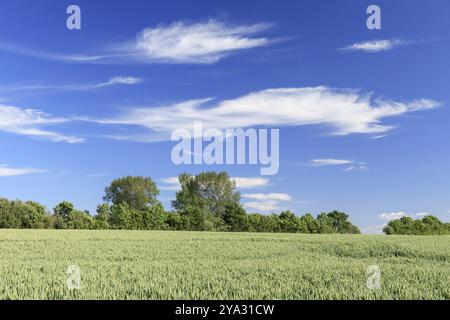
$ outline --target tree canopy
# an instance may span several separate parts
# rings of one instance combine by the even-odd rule
[[[153,180],[148,177],[135,177],[129,176],[114,180],[105,190],[104,203],[99,205],[93,217],[88,211],[79,210],[70,201],[64,201],[55,206],[52,213],[43,206],[35,202],[12,201],[0,198],[0,228],[44,228],[67,229],[88,229],[169,230],[208,231],[290,233],[360,233],[359,229],[350,222],[346,213],[335,211],[319,214],[316,219],[311,213],[300,217],[291,211],[267,215],[257,213],[247,214],[241,202],[241,197],[234,182],[226,172],[205,172],[197,175],[181,174],[179,180],[181,188],[176,194],[176,198],[172,203],[174,211],[167,212],[157,198],[159,191]],[[433,230],[439,227],[439,223],[428,217],[427,224]]]
[[[154,182],[151,178],[127,176],[127,177],[116,179],[105,190],[104,200],[115,205],[126,204],[133,210],[144,210],[158,203],[156,198],[159,194],[159,190]]]
[[[450,223],[444,223],[440,221],[437,217],[429,215],[425,217],[420,220],[415,220],[410,217],[402,217],[401,219],[390,221],[387,226],[383,230],[385,234],[390,235],[443,235],[450,234]]]

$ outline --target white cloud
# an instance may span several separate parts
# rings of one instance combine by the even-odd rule
[[[342,170],[345,172],[360,171],[366,171],[369,169],[364,165],[354,165],[356,166],[351,166]]]
[[[44,173],[47,171],[43,170],[30,168],[12,168],[5,166],[0,166],[0,177],[7,177],[24,175],[38,173]]]
[[[284,193],[277,193],[263,194],[260,193],[256,194],[242,194],[243,199],[244,198],[256,200],[266,200],[285,201],[291,201],[292,199],[293,198],[289,195]]]
[[[172,132],[181,128],[191,130],[195,121],[202,121],[204,129],[213,128],[221,130],[229,128],[244,128],[262,126],[280,127],[285,126],[314,125],[327,125],[332,128],[332,133],[338,135],[345,135],[354,133],[377,134],[383,133],[393,129],[392,125],[381,124],[384,118],[402,115],[409,112],[428,110],[439,106],[439,102],[423,99],[410,102],[399,102],[377,99],[372,99],[370,95],[362,95],[353,90],[339,90],[321,86],[317,87],[270,89],[253,93],[234,99],[214,102],[210,99],[204,99],[192,100],[172,105],[156,107],[129,109],[121,115],[109,119],[93,120],[103,124],[140,126],[149,129],[150,133],[146,136],[130,137],[122,136],[118,138],[145,142],[152,141],[169,140]]]
[[[354,162],[350,160],[336,159],[314,159],[310,161],[311,164],[315,166],[332,166],[349,164],[355,163]]]
[[[208,21],[194,23],[180,22],[148,28],[139,33],[135,39],[120,44],[108,46],[106,52],[102,54],[87,55],[73,54],[61,54],[49,53],[20,47],[3,43],[0,43],[0,49],[38,58],[81,63],[105,63],[128,62],[132,61],[143,63],[167,63],[210,64],[215,63],[234,52],[270,45],[273,41],[269,38],[255,36],[272,27],[266,23],[260,23],[248,25],[232,25],[212,19]]]
[[[277,193],[263,194],[257,193],[259,194],[242,194],[242,198],[246,199],[255,200],[253,201],[244,202],[244,206],[248,208],[253,209],[260,211],[265,212],[280,210],[279,202],[288,202],[292,201],[292,197],[290,195],[283,193]]]
[[[160,187],[161,190],[170,191],[177,191],[181,189],[181,186],[179,182],[179,178],[177,177],[170,177],[168,178],[162,178],[161,181],[164,185]]]
[[[269,24],[260,24],[233,26],[214,20],[210,20],[206,22],[194,23],[175,22],[169,25],[163,25],[153,28],[147,28],[140,33],[134,43],[129,43],[121,47],[123,51],[129,51],[132,55],[149,62],[182,63],[210,64],[217,62],[232,52],[240,50],[249,49],[264,46],[272,43],[269,39],[261,37],[251,37],[269,28]]]
[[[268,185],[270,179],[254,177],[247,178],[249,177],[235,177],[231,179],[236,182],[236,187],[239,189],[249,189],[261,187]]]
[[[325,166],[336,166],[351,165],[342,170],[343,172],[360,171],[365,171],[369,169],[366,167],[366,163],[362,162],[356,162],[352,160],[338,159],[328,158],[330,159],[314,159],[310,161],[311,165],[320,167]]]
[[[12,86],[0,87],[0,91],[17,91],[40,90],[61,90],[68,91],[87,90],[91,90],[118,85],[133,85],[141,83],[144,80],[134,77],[116,76],[107,81],[98,83],[84,84],[60,85],[54,85],[38,84],[30,85]]]
[[[396,220],[400,219],[404,217],[411,217],[415,216],[419,218],[422,218],[430,215],[429,213],[425,212],[421,212],[411,215],[406,214],[408,213],[402,212],[393,212],[391,213],[384,213],[377,216],[380,218],[380,219],[389,221]]]
[[[350,51],[364,51],[370,53],[375,53],[383,51],[389,51],[397,47],[401,46],[405,46],[411,43],[403,40],[395,39],[386,39],[384,40],[374,40],[362,42],[355,43],[349,46],[342,48],[343,50]]]
[[[383,135],[379,135],[372,137],[372,139],[377,140],[382,139],[388,136],[385,134],[381,134]]]
[[[69,119],[52,117],[49,115],[38,110],[30,109],[22,109],[17,107],[11,106],[0,105],[0,131],[31,137],[40,138],[56,142],[80,143],[84,139],[73,136],[69,136],[56,132],[43,129],[44,126],[57,125],[70,121]]]
[[[418,217],[424,217],[430,215],[429,213],[425,212],[422,212],[414,214]]]
[[[47,52],[28,48],[13,44],[6,43],[4,42],[0,42],[0,50],[14,53],[30,57],[41,59],[52,60],[66,62],[78,62],[82,63],[95,62],[99,62],[111,58],[111,55],[90,55],[68,54],[63,54]]]
[[[277,201],[271,200],[269,201],[264,201],[256,202],[258,201],[252,202],[248,202],[244,203],[244,206],[250,209],[252,209],[263,212],[266,212],[279,210],[278,203]]]
[[[393,212],[391,213],[383,213],[377,216],[382,220],[391,221],[393,220],[397,220],[400,219],[404,217],[409,217],[409,215],[404,212]]]

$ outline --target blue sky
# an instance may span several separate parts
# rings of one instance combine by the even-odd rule
[[[176,186],[172,178],[182,172],[196,173],[207,170],[226,170],[237,182],[248,210],[270,212],[291,209],[300,214],[338,209],[349,213],[353,221],[367,232],[377,232],[388,220],[405,214],[415,217],[428,213],[449,221],[450,143],[448,139],[450,52],[450,3],[444,0],[428,1],[197,1],[193,2],[179,1],[44,1],[5,0],[0,3],[0,196],[39,201],[51,208],[64,199],[73,201],[76,206],[93,212],[101,200],[104,188],[115,178],[126,175],[152,176],[162,190],[160,198],[169,210]],[[173,126],[186,123],[186,101],[210,98],[206,105],[194,104],[195,117],[208,119],[213,127],[232,122],[239,126],[280,128],[280,169],[278,175],[261,177],[257,166],[175,166],[170,157],[174,143],[164,138]],[[71,4],[80,5],[82,17],[82,30],[66,29],[66,8]],[[368,30],[366,9],[371,4],[380,5],[382,12],[382,30]],[[229,106],[236,106],[238,112],[230,111]]]

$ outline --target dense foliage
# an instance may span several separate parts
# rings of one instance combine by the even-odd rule
[[[240,194],[236,189],[235,182],[225,173],[208,172],[193,176],[182,174],[179,178],[181,188],[172,204],[175,211],[167,212],[157,198],[159,190],[151,178],[137,177],[127,177],[115,180],[105,190],[105,203],[98,206],[96,216],[91,216],[88,211],[77,210],[72,203],[65,201],[57,205],[51,214],[44,206],[34,202],[10,201],[6,199],[0,199],[0,228],[19,229],[37,229],[41,228],[68,229],[163,230],[254,232],[283,233],[309,233],[313,234],[326,233],[357,234],[361,231],[348,220],[348,215],[337,211],[319,214],[316,218],[309,214],[300,217],[289,211],[278,214],[264,215],[256,213],[247,214],[240,202]]]
[[[437,217],[431,216],[427,216],[420,220],[415,220],[410,217],[403,217],[398,220],[390,221],[383,231],[388,235],[443,235],[450,234],[450,223],[444,223],[440,221]]]

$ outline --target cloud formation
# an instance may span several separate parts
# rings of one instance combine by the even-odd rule
[[[329,158],[331,159],[314,159],[310,161],[311,164],[315,166],[332,166],[350,164],[355,163],[351,160],[335,159]]]
[[[159,180],[165,185],[163,185],[159,187],[161,190],[168,191],[177,191],[181,189],[181,185],[178,177],[171,177],[167,178],[163,178]]]
[[[254,200],[250,201],[244,202],[244,206],[250,209],[259,210],[257,211],[266,212],[275,211],[280,209],[279,202],[288,202],[292,201],[292,197],[290,195],[283,193],[276,193],[264,194],[258,193],[256,194],[242,194],[242,198],[247,199]]]
[[[161,25],[157,27],[144,29],[138,36],[136,41],[122,46],[123,50],[140,59],[149,62],[182,63],[207,64],[215,63],[233,52],[248,49],[264,46],[272,42],[267,38],[253,36],[269,28],[270,24],[261,24],[235,26],[226,24],[215,20],[210,20],[206,22],[194,23],[177,22],[167,25]]]
[[[383,213],[377,216],[382,220],[391,221],[400,219],[404,217],[409,217],[409,215],[404,212],[393,212],[389,213]]]
[[[44,127],[61,124],[68,122],[70,119],[54,117],[38,110],[32,109],[22,109],[17,107],[2,105],[0,103],[0,131],[31,137],[44,139],[56,142],[79,143],[84,141],[84,139],[73,136],[69,136],[44,129]]]
[[[269,179],[256,177],[235,177],[230,179],[234,180],[238,189],[250,189],[262,187],[266,186],[270,183]]]
[[[349,51],[361,51],[369,53],[375,53],[385,51],[389,51],[397,47],[406,46],[411,42],[397,39],[385,39],[383,40],[373,40],[362,42],[355,43],[346,47],[342,48],[342,50]]]
[[[7,177],[24,175],[38,173],[44,173],[47,171],[43,170],[30,168],[11,168],[7,166],[0,166],[0,177]]]
[[[107,81],[97,83],[85,84],[58,85],[52,85],[40,84],[30,85],[12,86],[0,87],[0,91],[13,91],[52,90],[74,91],[83,90],[92,90],[118,85],[133,85],[141,83],[143,80],[139,78],[133,77],[116,76],[111,78]]]
[[[342,90],[321,86],[316,87],[270,89],[251,93],[231,100],[217,101],[208,98],[187,101],[171,105],[155,107],[128,109],[118,116],[108,119],[100,119],[92,120],[103,124],[139,126],[150,130],[147,136],[121,136],[116,138],[123,140],[134,140],[144,142],[169,140],[172,132],[178,129],[192,130],[195,121],[202,121],[204,130],[212,128],[222,130],[234,128],[245,128],[263,126],[273,127],[311,125],[324,125],[330,128],[333,135],[345,135],[357,133],[378,135],[392,130],[394,126],[381,123],[385,118],[402,115],[406,113],[422,111],[437,108],[440,104],[433,100],[424,99],[407,102],[399,102],[375,98],[368,94],[362,94],[355,90]]]
[[[205,22],[189,23],[180,21],[169,24],[163,24],[145,29],[138,34],[135,39],[118,44],[106,46],[105,52],[100,54],[64,54],[43,52],[4,43],[0,43],[0,50],[9,51],[14,53],[37,58],[78,63],[128,63],[132,62],[141,63],[197,64],[213,64],[235,52],[269,45],[274,41],[266,37],[256,36],[272,26],[267,23],[261,23],[246,25],[233,25],[212,19]]]
[[[341,171],[348,172],[365,171],[366,171],[370,170],[365,166],[367,165],[364,164],[358,164],[351,166],[344,169]]]
[[[430,215],[429,213],[425,212],[422,212],[414,214],[418,217],[424,217]]]

